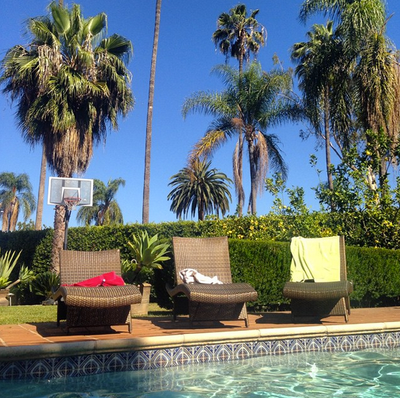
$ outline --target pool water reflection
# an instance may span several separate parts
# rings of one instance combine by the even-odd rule
[[[369,350],[343,353],[305,353],[277,356],[267,356],[237,361],[190,365],[152,370],[110,373],[89,376],[41,381],[16,380],[0,382],[0,387],[4,395],[15,398],[77,398],[100,397],[105,398],[164,397],[187,398],[210,397],[233,398],[256,397],[340,397],[391,398],[400,395],[400,348]]]

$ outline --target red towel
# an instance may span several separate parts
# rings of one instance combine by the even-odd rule
[[[113,272],[106,273],[80,282],[68,285],[64,284],[63,286],[75,286],[87,287],[110,286],[121,286],[125,284],[123,278],[115,274],[114,270]]]

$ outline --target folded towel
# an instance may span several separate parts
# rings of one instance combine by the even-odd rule
[[[222,282],[218,280],[217,276],[211,277],[213,278],[203,275],[194,269],[184,269],[179,272],[179,275],[183,283],[192,283],[213,284],[222,284]]]

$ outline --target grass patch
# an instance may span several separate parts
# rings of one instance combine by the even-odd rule
[[[28,306],[0,306],[0,325],[6,325],[30,323],[56,322],[57,318],[57,306],[55,305],[46,306],[42,305],[30,305]],[[149,303],[149,316],[165,316],[171,314],[171,311],[165,310],[161,308],[155,303]]]
[[[4,325],[11,324],[36,323],[45,322],[52,322],[57,320],[57,306],[30,305],[28,306],[8,306],[0,307],[0,324]]]

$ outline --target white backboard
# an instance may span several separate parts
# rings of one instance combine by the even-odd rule
[[[48,198],[48,204],[53,205],[65,205],[64,198],[74,198],[78,200],[77,206],[92,206],[93,198],[93,180],[91,179],[70,178],[54,177],[49,177]]]

